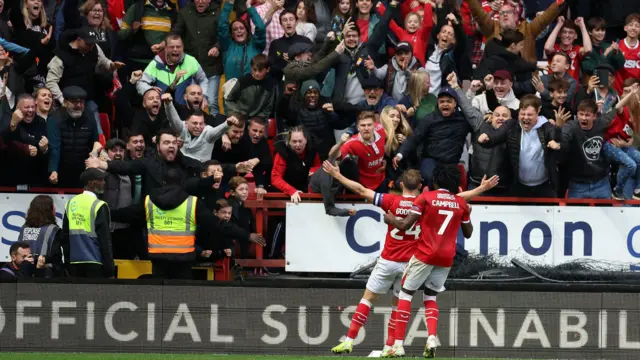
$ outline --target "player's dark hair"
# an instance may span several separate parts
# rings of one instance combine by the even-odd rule
[[[461,174],[460,170],[456,164],[437,164],[433,172],[433,181],[434,185],[438,188],[445,189],[449,191],[454,194],[458,193],[460,185],[461,178]]]
[[[405,188],[411,191],[417,190],[421,187],[423,180],[422,176],[419,170],[415,169],[408,169],[402,174],[401,181]]]

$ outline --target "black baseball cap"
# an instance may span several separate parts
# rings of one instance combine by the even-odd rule
[[[77,30],[77,36],[81,39],[88,45],[92,45],[97,43],[98,41],[97,34],[94,30],[87,28],[89,27],[84,27]]]
[[[109,150],[113,148],[114,147],[118,146],[124,149],[126,148],[126,144],[123,140],[116,138],[112,139],[110,139],[105,145],[105,150]]]
[[[363,89],[363,90],[372,89],[377,89],[382,88],[384,87],[382,81],[381,81],[377,78],[375,76],[371,76],[369,77],[364,79],[361,85]]]
[[[107,176],[106,172],[99,169],[94,168],[90,168],[82,172],[80,176],[80,182],[81,182],[83,186],[85,186],[91,181],[102,179],[103,179]]]
[[[412,45],[408,42],[400,42],[396,45],[395,50],[397,52],[406,52],[413,53],[413,50]]]

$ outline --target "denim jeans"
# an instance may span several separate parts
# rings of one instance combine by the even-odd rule
[[[433,181],[433,172],[437,164],[435,159],[431,158],[423,158],[420,164],[420,171],[422,175],[423,179],[423,185],[427,186],[430,190],[434,190]]]
[[[612,194],[611,189],[611,185],[608,176],[597,181],[590,183],[580,183],[571,181],[569,184],[568,193],[568,198],[575,199],[611,199]]]
[[[96,122],[97,127],[99,136],[103,134],[103,130],[101,127],[99,115],[99,111],[98,106],[93,100],[90,100],[85,102],[85,110],[93,115]]]
[[[603,147],[603,153],[608,161],[619,165],[617,176],[616,187],[621,188],[625,199],[632,199],[634,190],[640,188],[640,151],[632,147],[620,148],[613,146],[610,142],[606,142]]]
[[[221,77],[220,75],[215,75],[208,78],[209,83],[208,84],[208,89],[206,89],[206,94],[208,99],[209,105],[209,110],[210,114],[214,116],[220,113],[218,98],[219,96],[219,88]]]

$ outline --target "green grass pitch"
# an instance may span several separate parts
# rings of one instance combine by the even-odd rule
[[[344,356],[322,356],[318,357],[306,356],[284,356],[238,355],[192,355],[178,354],[174,355],[162,354],[116,354],[62,353],[0,353],[0,358],[4,360],[104,360],[206,360],[280,360],[316,360],[323,359],[330,360],[342,359],[340,360],[363,359],[369,359],[366,357]],[[463,358],[467,360],[490,360],[488,359]],[[438,360],[448,360],[444,358],[438,358]]]

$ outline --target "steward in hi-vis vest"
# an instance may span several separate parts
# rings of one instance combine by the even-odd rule
[[[72,277],[87,277],[91,278],[114,277],[114,264],[112,252],[110,229],[110,222],[108,205],[96,197],[104,192],[104,179],[106,173],[97,169],[87,169],[80,175],[80,180],[84,187],[84,192],[73,197],[65,206],[65,214],[63,220],[62,246],[64,251],[65,262]]]
[[[168,279],[191,279],[191,267],[196,258],[195,245],[196,241],[204,248],[211,249],[214,242],[224,237],[242,240],[248,240],[264,245],[264,241],[260,235],[249,233],[232,223],[221,222],[204,204],[195,197],[188,194],[182,187],[182,177],[178,169],[169,168],[164,179],[166,186],[151,190],[150,194],[144,198],[144,204],[136,204],[123,208],[111,211],[111,215],[114,221],[130,223],[145,221],[148,234],[147,240],[148,244],[149,258],[152,262],[152,272],[154,277]],[[197,227],[204,227],[200,233],[209,235],[196,238]]]

